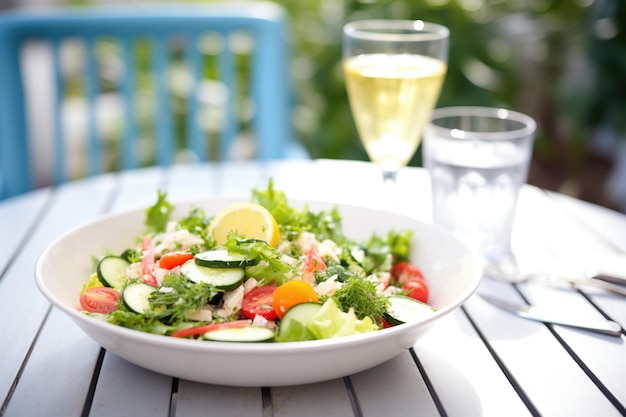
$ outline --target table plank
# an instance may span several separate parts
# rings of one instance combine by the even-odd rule
[[[81,416],[89,390],[92,376],[101,347],[87,337],[67,316],[57,309],[51,309],[14,393],[4,416],[32,416],[55,415],[67,417]]]
[[[502,311],[488,304],[478,297],[472,297],[465,305],[466,310],[492,348],[515,378],[517,382],[540,413],[549,415],[558,409],[566,415],[619,415],[619,413],[576,363],[546,325],[517,317]],[[513,300],[516,296],[515,291],[511,285],[484,279],[478,291]],[[523,303],[521,297],[517,296],[518,302]],[[608,336],[588,336],[591,338]],[[540,382],[536,379],[540,375]]]
[[[208,199],[214,196],[219,187],[219,167],[215,165],[196,164],[190,165],[178,165],[171,168],[168,172],[166,189],[168,194],[168,198],[173,202],[200,200]]]
[[[606,387],[618,401],[626,406],[626,388],[623,383],[623,375],[626,375],[626,350],[625,337],[618,338],[594,334],[561,326],[554,326],[554,330],[569,348],[574,352],[577,359],[581,364],[602,381],[602,385]],[[576,292],[542,288],[530,285],[526,285],[521,289],[525,296],[533,303],[540,305],[557,305],[561,311],[569,311],[572,315],[583,314],[601,319],[602,315],[586,299]],[[622,404],[622,410],[626,413],[626,409]],[[622,309],[624,309],[624,300],[622,300]]]
[[[416,353],[422,362],[426,372],[445,408],[446,414],[450,416],[468,417],[475,416],[528,416],[530,412],[497,364],[462,310],[459,309],[440,320],[414,347]]]
[[[0,205],[0,235],[8,238],[0,239],[0,275],[14,257],[16,252],[22,243],[21,238],[27,236],[28,230],[36,225],[37,218],[40,216],[45,204],[50,198],[50,189],[43,189],[36,192],[19,196],[2,201]]]
[[[153,167],[137,171],[126,171],[116,174],[115,179],[118,184],[116,190],[115,198],[108,209],[109,212],[119,212],[134,209],[144,209],[154,204],[157,200],[157,190],[166,190],[168,172],[159,167]]]
[[[626,216],[622,213],[603,207],[573,198],[565,195],[552,192],[547,193],[559,207],[578,222],[582,227],[586,227],[593,231],[600,238],[609,242],[616,250],[622,254],[626,254]]]
[[[320,383],[286,387],[271,388],[272,402],[272,417],[321,417],[325,416],[332,417],[352,417],[354,413],[342,378]],[[310,407],[303,407],[303,404],[308,404]],[[329,363],[324,366],[333,366]]]
[[[107,417],[112,416],[139,417],[149,415],[155,417],[161,416],[166,417],[170,415],[170,407],[172,387],[172,378],[137,366],[111,353],[107,353],[103,361],[90,410],[89,417]]]
[[[393,409],[393,415],[404,416],[415,415],[419,411],[419,416],[430,417],[441,416],[422,376],[418,370],[417,366],[410,353],[407,351],[384,363],[368,370],[349,376],[364,416],[382,416],[389,415]]]
[[[94,217],[101,212],[112,185],[108,177],[103,177],[93,181],[59,187],[54,193],[54,197],[46,202],[47,210],[40,220],[40,224],[24,242],[14,261],[4,273],[0,282],[0,317],[19,317],[19,320],[0,320],[0,370],[0,392],[5,399],[10,393],[15,379],[19,377],[23,361],[28,358],[31,347],[50,308],[50,304],[37,289],[33,276],[34,264],[46,246],[63,233]],[[51,343],[49,339],[40,336],[35,342],[46,344]],[[35,391],[47,389],[41,381]]]
[[[227,416],[250,417],[263,417],[262,392],[260,388],[249,388],[227,387],[180,380],[178,386],[178,392],[176,402],[175,415],[178,417],[216,417]]]

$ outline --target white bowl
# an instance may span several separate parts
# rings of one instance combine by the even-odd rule
[[[109,324],[80,313],[78,299],[82,285],[87,281],[93,266],[91,257],[109,250],[120,252],[133,244],[137,236],[143,232],[145,210],[135,210],[107,216],[80,227],[62,236],[45,249],[36,264],[36,281],[40,290],[52,304],[70,316],[85,333],[106,349],[135,364],[166,375],[207,383],[235,386],[279,386],[312,383],[345,376],[371,368],[392,358],[414,345],[423,334],[439,319],[458,307],[473,294],[481,278],[481,263],[465,245],[443,229],[405,217],[362,207],[337,205],[342,216],[345,235],[355,239],[365,239],[375,232],[380,234],[392,230],[415,230],[410,260],[421,268],[429,285],[430,297],[429,303],[438,310],[435,314],[420,321],[374,332],[326,340],[282,343],[233,343],[180,339],[145,333]],[[185,215],[191,205],[202,207],[209,216],[238,200],[226,199],[178,203],[173,216]],[[294,206],[306,204],[314,211],[333,207],[328,203],[291,201]]]

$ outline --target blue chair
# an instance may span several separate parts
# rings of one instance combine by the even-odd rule
[[[290,120],[290,103],[288,22],[283,8],[271,3],[252,2],[248,3],[224,3],[64,9],[34,13],[14,11],[0,14],[0,199],[19,194],[42,185],[57,184],[75,178],[151,165],[167,165],[177,162],[181,155],[193,155],[186,160],[220,160],[234,158],[233,149],[244,149],[248,153],[243,158],[276,159],[307,155],[293,138]]]

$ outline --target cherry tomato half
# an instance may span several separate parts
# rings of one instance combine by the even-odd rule
[[[80,296],[79,301],[83,310],[94,313],[106,314],[117,310],[118,306],[118,302],[121,296],[119,292],[112,288],[104,287],[93,287],[86,289]]]
[[[414,278],[405,283],[402,288],[408,291],[407,296],[408,296],[422,302],[427,303],[429,295],[428,287],[424,280],[419,278]]]
[[[295,305],[306,302],[318,302],[318,297],[311,285],[304,281],[300,280],[293,280],[279,286],[274,293],[273,298],[273,308],[278,317],[281,319],[288,309]]]
[[[171,334],[172,337],[177,337],[181,338],[199,335],[207,333],[212,331],[232,328],[236,328],[245,327],[251,325],[251,320],[238,320],[236,321],[220,323],[215,323],[193,327],[176,331]]]
[[[273,307],[273,296],[277,288],[276,286],[266,285],[267,286],[256,287],[249,292],[243,297],[242,306],[242,312],[247,318],[252,319],[257,315],[263,316],[266,320],[276,320],[278,317]]]
[[[423,275],[420,269],[408,262],[399,262],[392,266],[391,273],[397,283],[402,286],[412,279],[415,278],[424,279]]]
[[[169,270],[181,265],[194,257],[191,253],[185,252],[170,252],[165,254],[159,259],[158,264],[160,268],[167,269]]]

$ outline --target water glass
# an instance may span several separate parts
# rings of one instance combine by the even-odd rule
[[[449,107],[436,109],[433,113],[431,121],[425,132],[423,143],[423,159],[431,178],[434,222],[448,228],[489,261],[497,261],[511,255],[511,235],[519,191],[527,179],[536,127],[535,121],[529,116],[507,109],[479,107]]]

